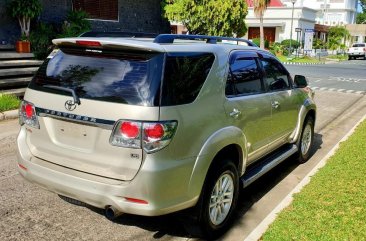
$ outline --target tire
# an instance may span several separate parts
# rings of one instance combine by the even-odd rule
[[[353,58],[350,56],[348,56],[348,60],[351,60]]]
[[[313,117],[309,116],[305,119],[302,131],[299,139],[297,142],[298,150],[297,154],[297,158],[299,163],[305,163],[309,159],[311,151],[313,146],[314,136],[314,122]]]
[[[223,159],[223,161],[214,163],[215,166],[211,167],[205,181],[204,187],[197,207],[198,211],[198,221],[201,231],[201,233],[204,238],[209,240],[218,238],[221,235],[229,228],[233,218],[233,214],[236,207],[239,194],[239,180],[237,168],[232,161]]]

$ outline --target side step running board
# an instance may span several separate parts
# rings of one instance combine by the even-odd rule
[[[283,148],[278,152],[276,152],[253,166],[253,167],[248,169],[241,179],[243,184],[244,188],[248,186],[273,168],[292,155],[296,153],[298,149],[296,145],[290,145],[290,146]]]

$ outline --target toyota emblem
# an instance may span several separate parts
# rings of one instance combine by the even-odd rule
[[[73,100],[67,100],[65,103],[65,109],[69,111],[71,111],[75,110],[77,105],[76,104]]]

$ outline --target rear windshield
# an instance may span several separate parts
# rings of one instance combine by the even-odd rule
[[[29,88],[46,92],[67,95],[72,95],[68,92],[52,88],[49,86],[56,86],[71,89],[75,91],[79,98],[96,100],[142,106],[163,106],[178,105],[193,102],[196,98],[210,70],[214,60],[214,55],[209,53],[170,53],[165,56],[164,53],[150,53],[112,52],[96,50],[90,51],[83,49],[60,49],[54,57],[46,59],[31,82]],[[164,76],[162,76],[164,66]],[[164,80],[161,86],[162,79]]]
[[[133,105],[152,106],[159,106],[160,84],[162,69],[162,65],[164,58],[164,54],[124,53],[110,53],[103,51],[103,53],[94,52],[84,52],[80,50],[66,49],[62,49],[52,58],[48,58],[42,65],[30,84],[30,88],[47,92],[69,95],[69,93],[43,86],[50,85],[63,87],[73,89],[80,98],[129,104]]]
[[[365,47],[365,44],[361,43],[359,44],[353,44],[352,48],[353,47]]]

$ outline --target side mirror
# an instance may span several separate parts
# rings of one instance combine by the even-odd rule
[[[294,80],[296,88],[303,88],[308,86],[308,82],[306,77],[301,75],[295,75]]]

